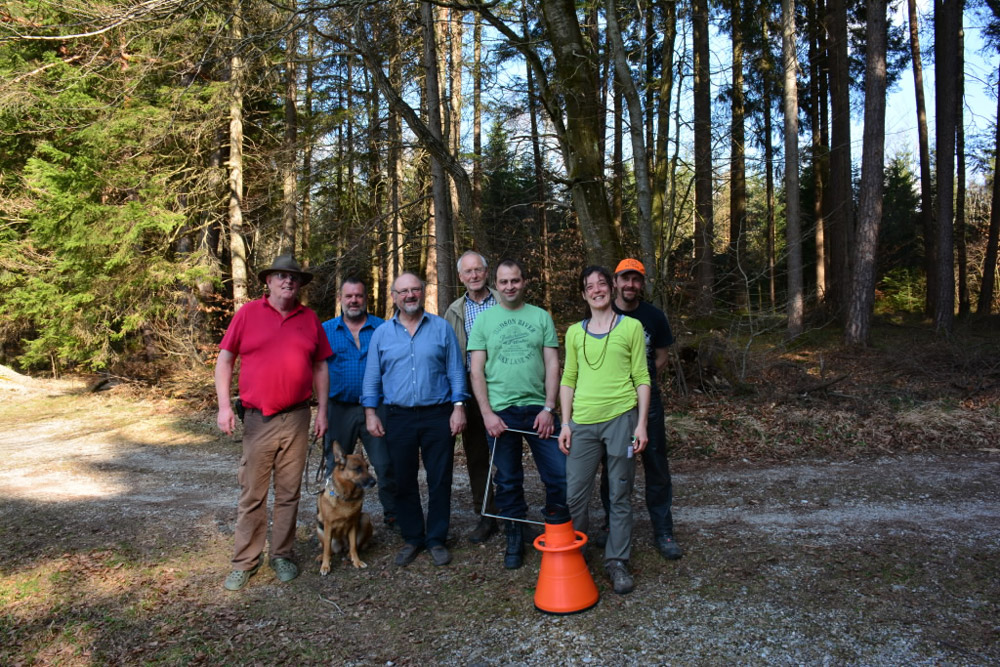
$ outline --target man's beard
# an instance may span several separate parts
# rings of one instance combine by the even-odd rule
[[[630,304],[639,302],[641,291],[637,290],[631,293],[631,295],[623,290],[618,291],[622,301]]]

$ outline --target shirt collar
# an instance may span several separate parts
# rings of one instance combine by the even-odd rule
[[[489,302],[490,300],[494,298],[493,294],[491,290],[487,289],[487,295],[481,302],[477,302],[476,300],[471,297],[468,291],[464,295],[467,302],[469,302],[478,306],[482,306]]]
[[[271,310],[280,316],[281,314],[278,310],[271,305],[266,295],[261,299],[265,306],[265,307]],[[295,315],[306,308],[300,303],[297,303],[295,308],[290,312],[286,318]]]
[[[335,321],[334,328],[342,328],[348,330],[346,322],[342,316],[338,316]],[[372,322],[372,318],[371,313],[366,313],[366,319],[365,324],[361,327],[361,331],[367,328],[374,328],[374,323]]]
[[[390,319],[400,325],[406,327],[399,320],[399,312],[398,310],[392,315],[394,316]],[[425,309],[422,313],[422,315],[420,320],[420,324],[429,319],[429,314]]]

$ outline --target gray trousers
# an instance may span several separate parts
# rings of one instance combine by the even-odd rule
[[[580,424],[570,421],[572,436],[569,455],[566,464],[567,488],[567,503],[575,529],[587,533],[589,526],[589,506],[597,471],[603,457],[607,455],[610,503],[609,534],[605,549],[605,560],[629,560],[633,522],[633,513],[631,499],[635,473],[635,456],[628,457],[628,450],[637,421],[637,409],[633,409],[608,421],[595,424]]]

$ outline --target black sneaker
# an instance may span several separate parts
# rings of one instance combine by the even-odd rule
[[[608,560],[605,564],[605,569],[608,576],[612,583],[615,594],[626,594],[632,591],[634,587],[634,582],[624,561],[618,560]]]
[[[668,560],[676,560],[682,558],[683,552],[672,536],[664,535],[655,538],[655,545],[661,556]]]

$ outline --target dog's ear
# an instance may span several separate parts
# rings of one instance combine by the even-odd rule
[[[334,440],[332,444],[332,451],[334,459],[334,463],[339,467],[343,467],[346,463],[344,453],[338,441]]]

